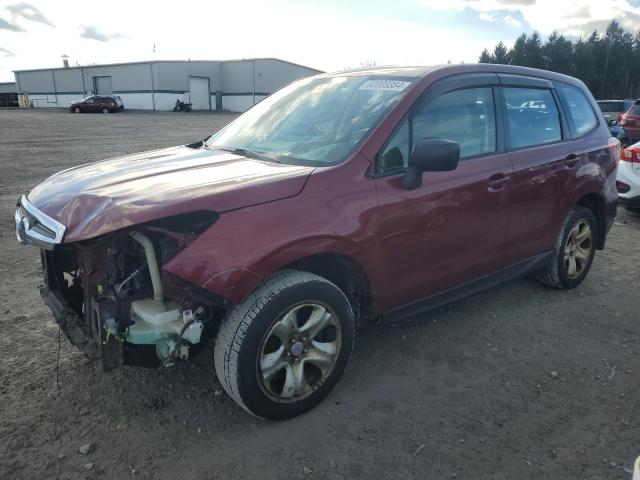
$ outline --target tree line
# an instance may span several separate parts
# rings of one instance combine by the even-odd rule
[[[640,98],[640,30],[635,34],[625,31],[615,19],[608,26],[603,35],[595,31],[587,38],[573,41],[554,31],[545,41],[536,31],[528,36],[525,32],[519,36],[510,50],[500,41],[491,52],[485,48],[479,58],[480,63],[510,64],[544,69],[570,75],[581,79],[598,99]]]

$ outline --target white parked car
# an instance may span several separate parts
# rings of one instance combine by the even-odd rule
[[[620,202],[630,209],[640,209],[640,141],[624,149],[621,155],[621,161],[619,161],[616,185],[618,192],[618,197]]]

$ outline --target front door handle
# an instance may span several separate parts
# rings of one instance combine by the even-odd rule
[[[578,155],[574,154],[569,154],[565,159],[564,163],[567,168],[572,168],[579,162],[580,158]]]
[[[488,178],[488,190],[491,192],[497,192],[503,190],[505,185],[509,181],[510,177],[502,173],[497,173]]]

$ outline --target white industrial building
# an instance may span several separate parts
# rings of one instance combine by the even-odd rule
[[[121,96],[126,108],[165,111],[171,110],[177,99],[193,103],[193,110],[225,110],[241,112],[289,82],[322,72],[315,69],[274,58],[223,61],[156,61],[15,71],[16,86],[21,106],[30,107],[67,107],[70,102],[84,98],[91,94],[113,94]]]

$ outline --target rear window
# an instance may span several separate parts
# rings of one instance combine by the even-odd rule
[[[609,101],[605,102],[600,100],[598,103],[602,112],[606,113],[617,112],[621,112],[625,110],[623,102]]]
[[[527,88],[504,88],[504,93],[507,106],[507,115],[511,148],[521,148],[560,141],[562,137],[559,112],[552,93],[549,89]]]
[[[597,118],[588,99],[579,88],[568,85],[560,85],[559,91],[563,98],[565,103],[568,108],[568,120],[576,135],[581,135],[585,134],[595,128],[598,122]]]

